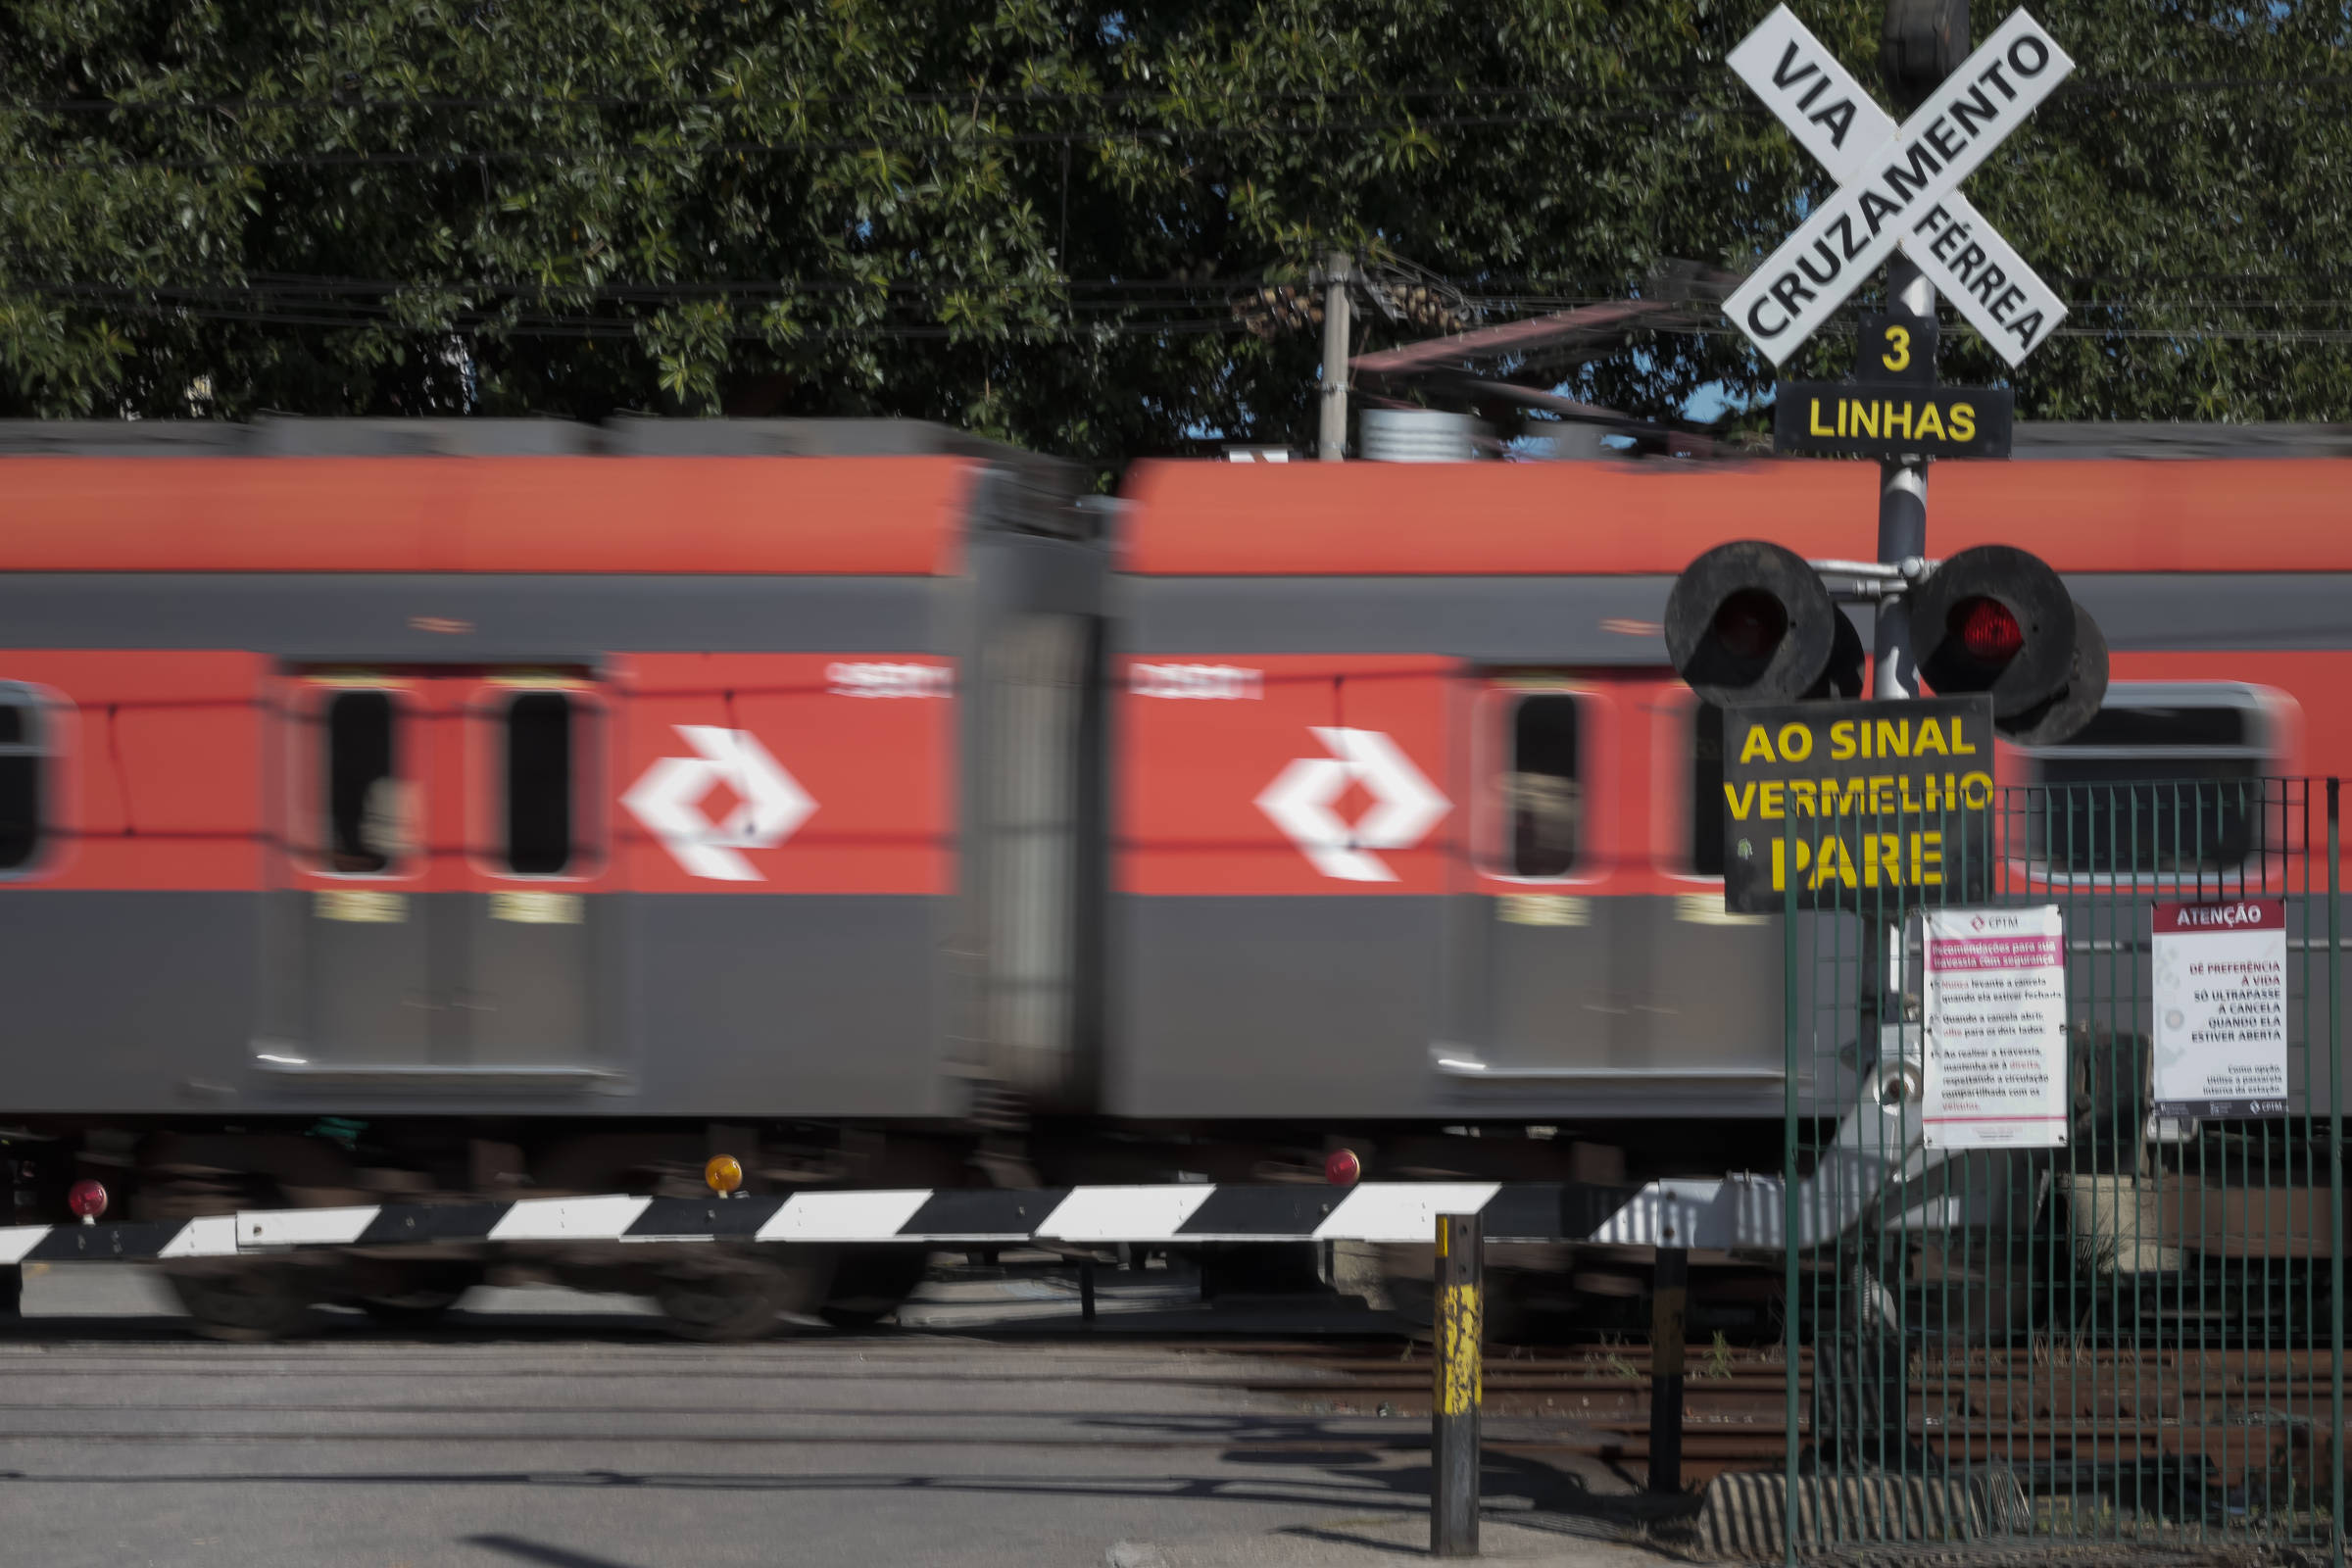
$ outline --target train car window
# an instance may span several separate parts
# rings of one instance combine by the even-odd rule
[[[573,813],[575,791],[573,760],[574,704],[562,692],[535,692],[515,697],[508,707],[505,727],[505,860],[508,871],[519,875],[558,875],[569,867],[574,856]]]
[[[2274,767],[2269,721],[2257,692],[2231,683],[2117,683],[2101,710],[2078,735],[2060,746],[2027,749],[2034,783],[2053,787],[2034,793],[2027,811],[2031,853],[2054,871],[2083,875],[2198,874],[2233,869],[2266,843],[2264,775]]]
[[[392,693],[375,690],[337,691],[327,702],[325,716],[325,783],[329,870],[346,875],[394,874],[409,852],[409,794],[398,773],[398,710]]]
[[[1690,870],[1700,876],[1724,875],[1723,711],[1718,706],[1700,701],[1694,703],[1691,711],[1690,797]]]
[[[43,713],[36,698],[20,688],[0,688],[0,871],[22,870],[31,865],[40,851],[43,834],[44,774],[49,763]]]
[[[1581,713],[1579,699],[1569,694],[1527,695],[1516,702],[1511,719],[1509,767],[1501,780],[1507,826],[1503,848],[1509,875],[1528,878],[1559,878],[1572,872],[1578,857],[1582,808],[1579,767]]]

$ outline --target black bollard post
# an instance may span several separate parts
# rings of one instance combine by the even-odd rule
[[[0,1267],[0,1320],[20,1317],[22,1310],[23,1270],[21,1266]]]
[[[1653,1279],[1651,1351],[1651,1398],[1649,1422],[1649,1491],[1659,1493],[1680,1493],[1684,1403],[1684,1369],[1687,1303],[1687,1251],[1677,1247],[1656,1250]]]
[[[1096,1283],[1096,1264],[1092,1258],[1081,1258],[1078,1267],[1082,1320],[1090,1323],[1095,1320],[1097,1313]]]
[[[1479,1556],[1483,1300],[1483,1225],[1478,1215],[1445,1215],[1437,1220],[1435,1288],[1431,1551],[1436,1558]]]

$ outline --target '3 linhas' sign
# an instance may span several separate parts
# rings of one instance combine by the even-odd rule
[[[1727,909],[1754,913],[1781,912],[1793,882],[1797,907],[1890,912],[1910,905],[1958,903],[1982,896],[1993,814],[1993,727],[1988,698],[1969,697],[1887,703],[1821,703],[1726,710],[1724,792]]]

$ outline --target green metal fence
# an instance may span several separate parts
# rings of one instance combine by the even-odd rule
[[[1789,819],[1783,853],[1817,878],[1790,877],[1786,893],[1788,1108],[1788,1554],[1899,1542],[2015,1541],[2301,1544],[2343,1557],[2342,985],[2336,780],[2209,778],[2177,783],[2114,782],[1996,789],[1982,811]],[[2065,977],[2063,1122],[2033,1146],[1932,1151],[1921,1118],[1929,1065],[1922,909],[2022,909],[2039,905],[2061,911]],[[2284,1112],[2220,1119],[2153,1113],[2151,931],[2156,903],[2267,899],[2285,903],[2287,1078]],[[1940,875],[1867,877],[1864,852],[1886,864],[1915,832],[1941,852]]]

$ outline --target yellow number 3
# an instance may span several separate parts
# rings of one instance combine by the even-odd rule
[[[1907,368],[1910,363],[1910,335],[1907,328],[1899,325],[1890,325],[1886,328],[1886,335],[1890,351],[1883,356],[1883,363],[1886,368],[1891,371],[1899,371]]]

